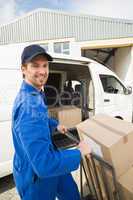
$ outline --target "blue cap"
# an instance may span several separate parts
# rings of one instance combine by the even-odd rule
[[[52,61],[54,59],[47,53],[46,53],[45,49],[38,45],[30,45],[26,47],[25,47],[22,53],[21,58],[21,64],[24,64],[29,62],[35,57],[39,55],[42,55],[47,58],[48,61]]]

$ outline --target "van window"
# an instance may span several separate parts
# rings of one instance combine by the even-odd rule
[[[122,85],[118,79],[113,76],[105,75],[98,75],[100,76],[100,80],[101,80],[104,91],[104,92],[108,93],[119,94],[124,94],[124,90],[125,90],[124,86]]]

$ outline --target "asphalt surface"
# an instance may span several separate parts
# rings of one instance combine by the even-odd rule
[[[14,183],[12,175],[8,176],[5,177],[0,179],[0,200],[20,200],[20,198],[18,196]]]

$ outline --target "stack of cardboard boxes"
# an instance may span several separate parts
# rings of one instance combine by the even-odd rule
[[[92,147],[92,151],[99,154],[103,159],[109,163],[114,167],[116,174],[117,181],[119,188],[121,199],[122,200],[133,200],[133,155],[132,151],[133,147],[133,126],[131,123],[118,119],[101,114],[99,114],[90,119],[85,120],[85,121],[78,124],[77,127],[79,133],[82,138],[88,138],[88,142]],[[91,141],[92,139],[93,143]],[[109,179],[109,174],[108,177]]]

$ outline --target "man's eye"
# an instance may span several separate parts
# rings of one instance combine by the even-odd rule
[[[48,65],[43,65],[44,68],[48,67]]]

